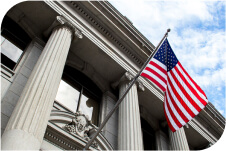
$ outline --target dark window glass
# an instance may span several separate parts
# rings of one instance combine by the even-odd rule
[[[141,126],[143,134],[143,140],[144,150],[156,150],[155,141],[155,133],[153,129],[150,125],[145,119],[141,118]]]

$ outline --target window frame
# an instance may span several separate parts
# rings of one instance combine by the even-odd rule
[[[9,67],[9,65],[7,64],[5,64],[1,62],[1,64],[8,68],[10,70],[15,71],[23,56],[24,56],[25,50],[23,50],[14,43],[8,39],[6,39],[8,38],[3,35],[2,36],[2,31],[1,33],[1,37],[5,38],[4,39],[4,40],[1,44],[1,48],[2,46],[2,45],[4,42],[6,40],[16,47],[22,51],[22,52],[17,61],[15,62],[10,58],[3,53],[1,51],[1,58],[3,54],[5,58],[6,57],[11,60],[11,61],[15,63],[16,64],[12,67],[14,68]]]
[[[77,112],[82,110],[79,110],[81,106],[82,100],[83,95],[88,98],[94,100],[97,104],[97,110],[96,114],[97,114],[94,118],[95,122],[94,120],[92,123],[97,126],[99,125],[100,117],[101,102],[102,94],[97,93],[97,94],[97,96],[95,92],[92,92],[93,88],[94,87],[88,87],[81,82],[79,82],[79,79],[76,79],[76,76],[74,76],[68,73],[64,70],[62,78],[62,80],[75,89],[79,92],[79,95],[76,109],[75,111]],[[85,79],[89,79],[91,81],[89,78],[79,71],[73,68],[73,70],[76,70],[76,72],[80,72],[83,77],[84,75]],[[93,116],[94,111],[92,111],[92,116]],[[90,117],[91,122],[93,117]],[[67,65],[64,67],[66,67]],[[96,121],[95,119],[96,117]],[[98,95],[99,94],[99,97]]]
[[[31,41],[32,40],[31,38],[25,30],[16,22],[12,19],[6,14],[3,19],[2,21],[1,28],[1,36],[3,37],[11,43],[22,51],[22,53],[17,61],[13,67],[10,67],[9,65],[1,63],[3,65],[7,68],[13,72],[16,70],[23,57],[25,53],[25,51],[27,47]],[[11,60],[9,57],[4,54],[2,52],[1,55],[3,54],[5,58],[6,57],[7,57],[6,60],[10,59],[9,61]],[[13,59],[12,62],[14,62]]]

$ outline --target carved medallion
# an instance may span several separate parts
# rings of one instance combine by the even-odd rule
[[[94,128],[93,127],[92,125],[91,127],[92,124],[90,120],[88,120],[88,117],[83,114],[79,111],[80,112],[75,113],[75,117],[73,118],[71,123],[67,124],[64,126],[65,130],[69,132],[77,135],[84,139],[84,140],[89,141],[90,139],[88,135],[89,131]],[[95,148],[96,149],[98,149],[98,144],[94,141],[91,146]]]

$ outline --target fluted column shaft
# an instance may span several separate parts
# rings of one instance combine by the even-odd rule
[[[171,150],[189,150],[189,148],[187,140],[184,129],[182,126],[180,129],[175,132],[172,132],[169,128],[169,135]]]
[[[9,149],[14,150],[23,149],[36,150],[40,149],[40,146],[43,139],[52,107],[59,85],[61,79],[67,56],[70,46],[72,38],[72,30],[65,26],[60,26],[62,27],[55,28],[50,37],[40,57],[33,70],[17,104],[11,116],[4,133],[2,137],[2,149]]]
[[[143,140],[142,135],[140,117],[139,106],[138,97],[137,86],[138,85],[134,84],[122,102],[119,107],[119,119],[118,144],[119,150],[143,150]],[[128,86],[130,81],[128,80],[122,80],[124,81],[120,82],[119,89],[119,95],[122,96],[123,92],[126,90]]]

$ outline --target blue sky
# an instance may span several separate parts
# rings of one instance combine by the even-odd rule
[[[161,39],[168,28],[172,29],[168,37],[171,46],[180,62],[191,76],[205,92],[209,100],[225,118],[226,111],[225,110],[225,86],[226,64],[225,60],[226,56],[225,21],[225,1],[199,1],[195,0],[183,1],[185,0],[177,1],[165,1],[137,0],[135,1],[131,0],[114,0],[109,2],[114,6],[125,16],[132,22],[134,26],[156,46]]]
[[[146,0],[111,0],[110,3],[114,6],[124,15],[131,20],[134,26],[156,46],[161,39],[168,28],[171,28],[168,39],[177,57],[187,71],[196,82],[197,82],[207,95],[208,99],[224,116],[226,115],[225,94],[226,90],[225,89],[226,62],[225,60],[226,56],[225,13],[225,1],[218,1],[214,0],[210,1],[201,0],[176,0],[168,1]],[[1,1],[1,19],[7,11],[13,6],[20,1],[16,0],[12,0],[8,1]]]

